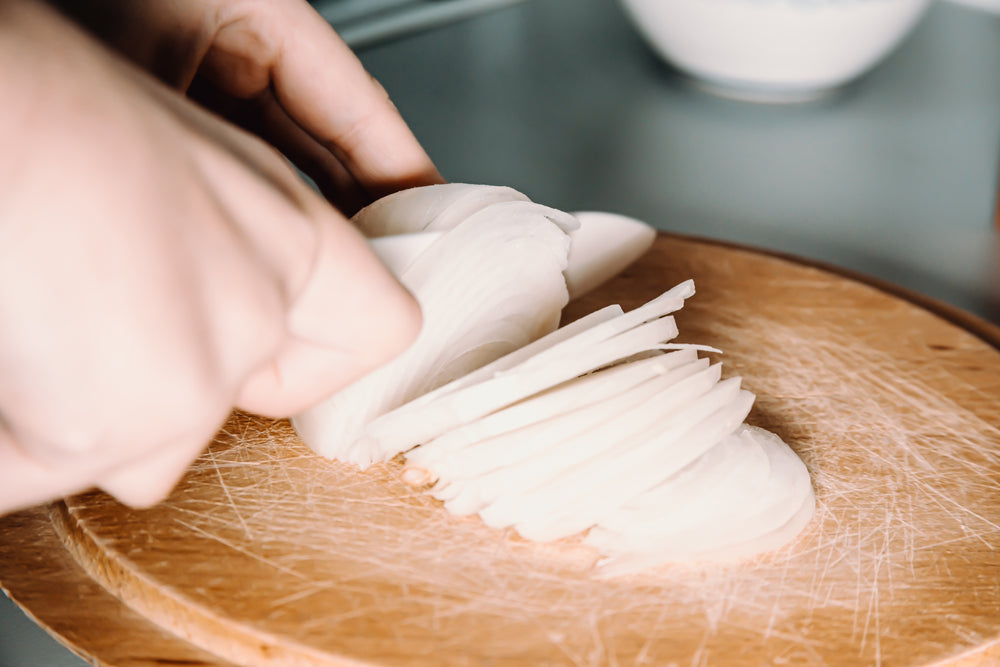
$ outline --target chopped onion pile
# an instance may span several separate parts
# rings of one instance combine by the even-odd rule
[[[431,493],[456,515],[477,514],[491,527],[511,527],[530,541],[551,541],[590,530],[584,541],[605,555],[601,568],[606,575],[630,572],[667,561],[708,560],[748,556],[783,545],[800,533],[813,514],[814,498],[808,472],[797,456],[774,434],[743,424],[755,397],[740,387],[740,377],[721,379],[721,368],[685,345],[671,352],[667,341],[677,334],[671,314],[695,291],[689,280],[639,309],[579,326],[568,339],[562,329],[535,343],[535,353],[512,360],[502,359],[470,381],[462,378],[384,416],[372,433],[416,432],[422,445],[407,451],[404,478],[414,483],[434,483]]]
[[[613,576],[671,561],[744,557],[782,546],[800,533],[811,517],[816,503],[804,463],[775,435],[743,424],[755,398],[735,378],[721,379],[721,365],[697,356],[699,347],[669,343],[679,333],[672,315],[695,291],[689,280],[629,313],[612,305],[556,330],[556,322],[570,292],[584,291],[617,273],[646,249],[653,237],[630,220],[599,214],[572,216],[534,204],[510,189],[452,185],[413,189],[381,200],[359,214],[358,225],[371,236],[390,234],[396,241],[372,245],[422,304],[425,327],[412,347],[399,358],[292,421],[304,440],[321,454],[364,466],[405,452],[404,479],[415,484],[432,484],[431,493],[456,515],[478,514],[490,527],[511,527],[528,540],[550,541],[586,532],[585,541],[602,553],[601,571]]]

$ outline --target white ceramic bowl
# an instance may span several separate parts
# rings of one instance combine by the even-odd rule
[[[620,0],[627,13],[650,45],[666,60],[721,93],[769,102],[812,98],[836,88],[868,71],[892,51],[919,22],[931,0]]]

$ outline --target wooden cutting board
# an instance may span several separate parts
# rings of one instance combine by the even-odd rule
[[[631,308],[691,276],[699,292],[678,316],[680,340],[720,346],[728,375],[740,374],[759,398],[750,421],[776,431],[802,456],[813,476],[818,502],[817,516],[799,539],[780,551],[743,563],[665,567],[633,578],[601,581],[590,570],[594,555],[575,541],[539,546],[446,513],[437,502],[397,481],[397,463],[362,472],[318,457],[298,441],[287,423],[235,414],[166,503],[146,511],[130,511],[98,492],[0,519],[0,580],[14,599],[77,651],[107,665],[519,665],[985,665],[1000,660],[1000,336],[996,328],[964,314],[913,300],[829,270],[750,250],[675,236],[661,236],[648,256],[611,284],[568,309],[568,319],[613,302]]]

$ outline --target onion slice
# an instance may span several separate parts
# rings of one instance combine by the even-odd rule
[[[572,243],[565,275],[571,300],[585,294],[623,271],[640,257],[651,247],[656,235],[655,230],[647,224],[623,215],[592,211],[581,211],[573,214],[579,223],[579,228],[571,232]]]
[[[782,546],[800,533],[813,515],[815,500],[807,469],[799,458],[777,436],[762,429],[744,425],[683,470],[605,518],[586,538],[586,542],[606,555],[600,567],[607,576],[633,572],[665,562],[723,560],[750,556]]]

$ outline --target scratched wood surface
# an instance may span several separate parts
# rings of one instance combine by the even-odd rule
[[[600,581],[589,570],[594,554],[573,541],[540,546],[446,513],[435,501],[399,482],[394,462],[363,473],[319,458],[297,441],[287,423],[235,414],[166,503],[147,511],[130,511],[97,492],[0,520],[0,581],[41,623],[100,664],[390,665],[987,665],[1000,659],[1000,336],[992,326],[944,308],[944,318],[895,295],[825,270],[738,248],[662,235],[648,256],[612,284],[568,309],[568,319],[613,301],[631,308],[691,276],[699,292],[678,316],[682,340],[719,346],[729,375],[740,374],[759,398],[750,421],[779,432],[802,457],[812,473],[818,502],[817,515],[800,539],[780,551],[743,563],[663,568],[627,579]],[[117,634],[144,642],[139,654],[109,640]],[[67,589],[81,600],[74,613],[65,612]]]

